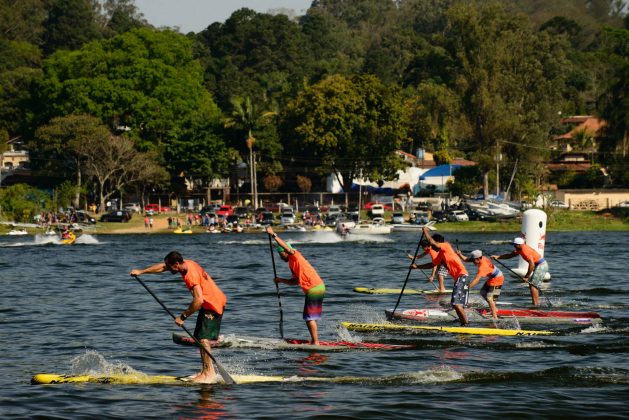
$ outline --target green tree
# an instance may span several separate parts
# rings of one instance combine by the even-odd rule
[[[563,52],[548,34],[535,32],[522,16],[512,16],[497,2],[458,3],[447,12],[447,34],[444,45],[453,59],[454,84],[453,88],[462,101],[462,112],[471,131],[467,146],[470,150],[489,158],[479,162],[484,178],[484,193],[489,193],[489,175],[495,164],[495,159],[501,153],[520,158],[521,168],[533,168],[547,156],[547,135],[558,108],[558,100],[563,86],[562,63],[566,61]]]
[[[214,94],[221,108],[229,109],[231,98],[250,96],[255,103],[261,102],[281,105],[287,96],[293,95],[301,85],[303,79],[308,73],[305,65],[308,61],[309,51],[308,44],[298,25],[286,16],[263,14],[245,8],[235,11],[224,23],[214,23],[197,36],[205,50],[199,50],[200,58],[206,69],[206,78],[209,88]]]
[[[97,117],[107,124],[114,133],[124,132],[125,136],[135,141],[141,151],[155,150],[171,174],[179,174],[183,168],[205,182],[217,174],[224,174],[227,169],[225,156],[228,152],[218,134],[220,126],[220,111],[204,87],[201,67],[192,55],[192,42],[184,36],[169,30],[158,31],[147,28],[133,30],[112,38],[91,43],[74,52],[60,51],[45,61],[43,77],[35,87],[37,106],[34,110],[35,126],[53,117],[73,113],[88,113]]]
[[[607,122],[606,133],[601,149],[605,152],[605,161],[610,165],[612,178],[620,185],[629,185],[629,178],[627,168],[629,164],[629,94],[629,44],[629,29],[615,29],[607,28],[604,32],[604,47],[599,56],[603,60],[609,64],[609,70],[605,79],[607,81],[604,91],[598,99],[597,107],[602,118]]]
[[[74,208],[79,208],[80,191],[84,183],[86,157],[91,151],[86,145],[96,143],[106,143],[110,135],[109,130],[98,118],[86,115],[71,115],[64,117],[53,118],[50,123],[41,127],[36,131],[34,140],[30,146],[32,153],[32,161],[35,168],[41,170],[43,174],[46,174],[68,178],[74,178],[73,183],[76,187],[73,203]]]
[[[284,136],[295,139],[293,146],[297,156],[313,156],[310,160],[321,174],[334,173],[346,192],[350,191],[354,178],[363,177],[375,181],[392,179],[401,165],[401,161],[394,153],[407,141],[401,102],[395,89],[385,87],[375,76],[356,76],[350,79],[339,76],[331,76],[316,84],[307,88],[293,101],[289,103],[284,113]]]
[[[0,209],[4,217],[17,222],[31,222],[36,214],[49,207],[50,201],[50,197],[44,192],[33,187],[23,184],[17,184],[0,189]]]
[[[47,19],[44,24],[45,30],[43,37],[44,41],[43,50],[48,55],[59,49],[71,50],[76,50],[80,48],[85,44],[93,40],[98,39],[101,35],[98,28],[96,15],[89,0],[53,0]]]

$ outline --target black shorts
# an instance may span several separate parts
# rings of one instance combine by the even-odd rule
[[[222,316],[211,310],[203,308],[202,307],[198,314],[194,333],[194,337],[198,339],[217,340],[219,336]]]

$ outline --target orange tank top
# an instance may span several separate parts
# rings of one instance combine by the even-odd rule
[[[445,243],[439,243],[440,249],[437,259],[433,264],[444,264],[447,268],[450,275],[456,280],[462,275],[469,275],[463,263],[453,249],[449,243],[443,242]]]
[[[516,253],[520,255],[525,261],[534,263],[535,264],[542,258],[538,252],[528,245],[526,244],[522,244],[520,250],[516,250]]]
[[[185,275],[182,272],[182,277],[188,289],[191,291],[193,287],[199,285],[202,291],[203,301],[202,307],[214,311],[220,315],[222,314],[227,301],[225,294],[220,289],[209,275],[195,262],[191,260],[183,260],[187,268]]]
[[[297,279],[304,293],[314,287],[324,283],[316,271],[306,259],[305,259],[300,252],[296,251],[291,255],[289,253],[288,261],[288,265],[292,273],[294,279]]]

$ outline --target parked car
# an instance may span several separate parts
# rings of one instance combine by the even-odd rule
[[[343,212],[340,206],[335,205],[331,205],[328,209],[327,211],[327,215],[331,216],[336,214],[337,215]]]
[[[391,204],[386,204],[378,202],[367,202],[364,207],[367,210],[371,210],[371,209],[374,205],[378,205],[383,207],[384,210],[392,211],[392,207]]]
[[[233,214],[243,218],[249,217],[250,213],[250,208],[246,207],[238,206],[240,207],[235,207],[233,210]]]
[[[394,212],[392,216],[392,223],[396,224],[400,224],[404,223],[404,214],[401,212]]]
[[[358,204],[352,203],[348,205],[347,212],[348,213],[357,217],[358,217],[359,213],[359,211]]]
[[[447,213],[447,220],[456,222],[463,221],[469,221],[469,217],[468,216],[464,211],[460,210],[453,210]]]
[[[239,216],[235,214],[231,214],[231,215],[226,216],[226,223],[229,224],[239,224]]]
[[[295,216],[293,212],[291,211],[284,211],[281,213],[280,220],[280,224],[282,225],[286,225],[295,224]]]
[[[550,203],[550,207],[558,208],[563,209],[569,209],[569,205],[567,205],[564,201],[558,200],[552,200]]]
[[[371,204],[369,211],[368,209],[368,213],[372,218],[375,217],[383,217],[385,209],[383,205],[381,204]]]
[[[113,211],[102,215],[100,219],[101,222],[128,222],[132,217],[130,212],[123,210]]]
[[[617,207],[625,208],[629,208],[629,201],[623,201],[619,203],[618,203]]]
[[[422,210],[426,211],[428,210],[432,210],[432,204],[429,202],[423,201],[417,203],[415,208],[418,210]]]
[[[141,211],[141,207],[139,203],[128,203],[124,205],[123,210],[127,210],[132,212],[135,213],[140,213]]]
[[[78,223],[95,224],[97,222],[95,218],[87,212],[83,210],[77,210],[76,213]]]
[[[230,205],[222,205],[216,212],[216,215],[226,217],[235,213],[232,206]]]
[[[425,225],[426,224],[430,221],[427,211],[420,211],[416,210],[411,213],[410,219],[410,223],[415,224]]]
[[[272,225],[274,224],[274,220],[273,213],[271,212],[265,212],[267,211],[263,212],[258,215],[257,222],[261,224],[262,225]]]
[[[199,211],[199,215],[204,216],[202,215],[216,213],[221,206],[217,204],[212,204],[201,207],[203,208]]]
[[[159,213],[160,212],[170,212],[171,210],[169,207],[163,206],[160,207],[158,204],[146,204],[144,210],[146,212],[150,211]]]
[[[439,223],[448,221],[446,213],[444,211],[436,210],[438,211],[433,211],[431,215],[431,220],[433,220]]]

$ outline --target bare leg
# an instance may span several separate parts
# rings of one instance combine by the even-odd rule
[[[539,306],[539,290],[535,287],[534,286],[529,284],[529,286],[531,294],[532,302],[534,306]]]
[[[317,345],[319,344],[318,335],[318,328],[317,324],[315,320],[308,320],[306,322],[309,332],[311,336],[311,344]]]
[[[494,297],[487,299],[487,302],[490,308],[492,314],[492,318],[495,319],[497,319],[497,309],[496,304],[493,298]]]
[[[464,308],[462,305],[457,305],[459,304],[453,306],[459,318],[460,322],[462,325],[466,325],[468,323]]]
[[[211,381],[215,379],[216,375],[212,361],[211,357],[203,350],[205,349],[200,349],[202,365],[202,370],[198,375],[194,376],[192,380],[196,382],[206,382]],[[209,353],[211,349],[209,340],[205,339],[201,339],[200,342]]]
[[[444,292],[446,290],[444,284],[444,276],[440,274],[440,275],[437,276],[439,284],[439,290],[440,292]]]

